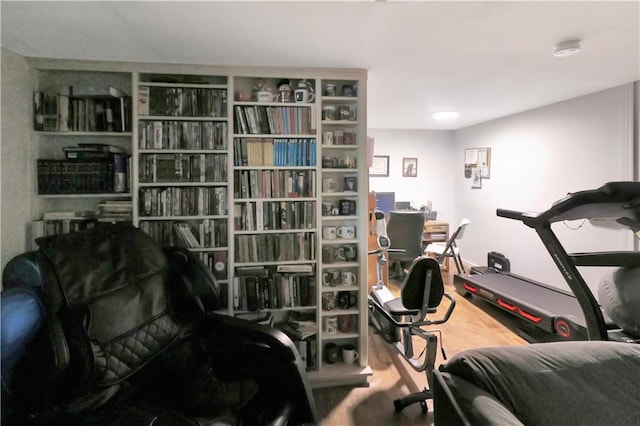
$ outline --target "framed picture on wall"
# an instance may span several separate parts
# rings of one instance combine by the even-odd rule
[[[376,177],[389,177],[389,156],[378,156],[374,155],[372,162],[371,167],[369,167],[369,176]]]
[[[403,177],[417,177],[417,158],[403,158]]]

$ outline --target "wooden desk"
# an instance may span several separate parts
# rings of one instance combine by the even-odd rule
[[[378,249],[376,229],[376,221],[373,213],[368,224],[369,228],[367,231],[368,235],[368,250],[370,251]],[[372,286],[376,284],[377,274],[376,267],[377,269],[377,257],[374,255],[368,255],[368,285],[370,290]],[[376,207],[376,202],[375,193],[371,192],[368,196],[368,208],[369,212],[374,212]],[[383,279],[386,284],[389,278],[388,273],[388,264],[383,266]]]
[[[425,249],[428,244],[433,243],[446,243],[449,238],[449,226],[448,222],[440,221],[434,220],[436,221],[426,221],[424,226],[422,239],[423,243],[423,249]],[[445,258],[443,270],[448,271],[448,258]]]

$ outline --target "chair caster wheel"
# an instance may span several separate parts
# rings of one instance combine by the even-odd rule
[[[426,401],[421,401],[420,404],[422,412],[422,414],[427,414],[428,412],[428,407]]]

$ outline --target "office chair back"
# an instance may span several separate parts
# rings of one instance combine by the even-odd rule
[[[427,257],[423,257],[413,264],[408,274],[401,292],[401,296],[402,304],[408,309],[415,309],[420,310],[420,317],[423,318],[432,309],[438,307],[444,295],[444,286],[439,263],[433,258]]]
[[[390,212],[387,224],[387,234],[391,242],[390,249],[401,249],[405,252],[388,252],[389,260],[405,262],[413,260],[422,254],[422,239],[424,224],[424,216],[422,212],[418,211],[397,211],[395,210]]]

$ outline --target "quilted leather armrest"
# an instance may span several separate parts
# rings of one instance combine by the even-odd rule
[[[306,423],[317,424],[317,413],[311,389],[303,363],[291,339],[278,329],[223,315],[211,314],[199,326],[196,333],[205,349],[211,356],[216,376],[224,380],[234,380],[251,378],[257,381],[261,390],[262,397],[274,399],[272,404],[279,407],[293,406],[288,424],[297,424]],[[283,413],[271,413],[277,417]]]

